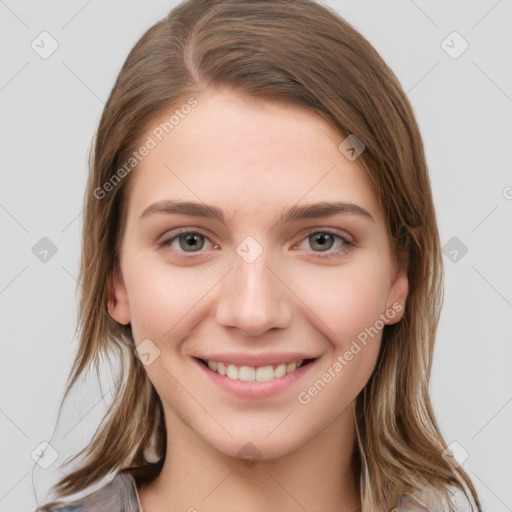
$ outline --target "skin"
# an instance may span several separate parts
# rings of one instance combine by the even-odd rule
[[[163,402],[168,439],[165,465],[156,480],[137,489],[144,512],[163,510],[234,511],[311,510],[355,512],[360,507],[358,480],[353,468],[355,438],[353,411],[354,401],[375,368],[381,337],[380,330],[307,405],[296,398],[328,370],[364,329],[374,325],[395,304],[403,309],[383,318],[390,324],[400,320],[408,291],[406,271],[396,266],[382,217],[365,175],[357,160],[349,161],[337,148],[344,137],[317,114],[298,107],[247,98],[227,89],[208,89],[196,98],[199,104],[139,163],[130,195],[118,269],[109,303],[109,312],[118,323],[131,323],[135,345],[148,338],[161,353],[144,369]],[[258,353],[299,351],[319,357],[304,376],[279,393],[267,398],[242,398],[224,391],[199,370],[193,356],[214,352]],[[281,223],[278,217],[284,208],[323,201],[345,201],[366,209],[374,219],[345,213]],[[151,203],[167,199],[188,200],[222,208],[226,222],[184,214],[159,213],[138,218]],[[258,258],[248,264],[235,249],[249,235],[263,248]],[[191,247],[175,236],[180,226],[207,236]],[[249,442],[257,448],[259,460],[249,465],[236,455]],[[338,235],[320,247],[311,234],[328,228]],[[156,247],[163,238],[174,239],[171,245]],[[333,258],[321,259],[324,253],[335,253]],[[344,245],[341,236],[356,245]]]

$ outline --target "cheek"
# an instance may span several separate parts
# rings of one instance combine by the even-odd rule
[[[302,272],[300,281],[296,282],[296,290],[303,301],[314,315],[310,313],[309,317],[332,343],[342,349],[367,329],[380,324],[379,315],[385,311],[387,294],[389,287],[384,262],[361,261],[356,264],[327,268],[317,269],[311,268],[309,277]]]
[[[181,333],[189,329],[207,301],[208,292],[212,290],[218,280],[215,272],[207,269],[200,271],[198,267],[178,268],[147,257],[133,260],[131,267],[132,273],[128,267],[128,277],[125,281],[130,303],[131,321],[133,334],[136,341],[145,338],[155,339],[155,344],[164,338],[168,340],[179,337]]]
[[[310,416],[334,417],[354,400],[366,384],[374,369],[379,353],[383,324],[380,316],[385,310],[387,291],[387,277],[383,270],[386,265],[377,263],[372,265],[351,266],[332,268],[325,286],[302,287],[301,292],[309,309],[308,318],[329,342],[330,349],[322,364],[309,380],[297,399]]]

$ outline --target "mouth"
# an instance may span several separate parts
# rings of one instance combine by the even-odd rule
[[[253,382],[264,383],[281,379],[314,362],[318,358],[302,359],[296,361],[258,366],[244,365],[238,365],[230,362],[209,360],[197,358],[196,359],[212,372],[231,380],[242,382]]]

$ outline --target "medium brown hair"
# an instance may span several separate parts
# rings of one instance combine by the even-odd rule
[[[410,104],[398,80],[369,42],[332,10],[309,0],[188,0],[178,6],[146,32],[128,55],[103,111],[95,141],[85,200],[80,278],[83,288],[80,303],[80,344],[66,390],[65,397],[80,375],[93,365],[97,366],[101,356],[115,351],[123,366],[124,377],[116,386],[113,403],[89,446],[75,456],[86,456],[81,466],[60,480],[54,488],[61,497],[83,490],[112,472],[136,467],[149,481],[159,473],[165,456],[166,436],[161,402],[135,353],[130,325],[120,325],[109,316],[107,306],[123,233],[129,188],[137,169],[127,174],[99,198],[98,192],[122,168],[156,119],[210,87],[225,87],[252,98],[292,104],[314,111],[339,130],[340,140],[352,133],[364,143],[365,150],[357,160],[369,179],[386,224],[395,255],[407,269],[409,290],[402,322],[384,327],[379,358],[375,371],[356,401],[356,425],[361,477],[361,498],[364,511],[390,511],[400,493],[428,490],[435,500],[448,500],[450,488],[459,488],[480,505],[472,483],[462,468],[453,468],[441,455],[446,446],[435,420],[428,391],[434,344],[442,298],[443,270],[439,236],[422,140]]]

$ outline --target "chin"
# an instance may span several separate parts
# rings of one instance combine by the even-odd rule
[[[214,432],[201,429],[196,430],[196,434],[213,449],[227,456],[242,459],[248,463],[279,458],[287,456],[309,443],[323,428],[317,425],[318,433],[311,424],[307,425],[307,431],[293,429],[294,426],[305,426],[303,418],[293,425],[284,425],[283,419],[287,414],[281,414],[278,420],[272,422],[272,426],[268,427],[268,422],[258,422],[253,418],[251,422],[235,421],[232,425],[227,424],[223,425],[231,435],[227,434],[225,430],[216,428]],[[207,428],[212,425],[200,425]]]

